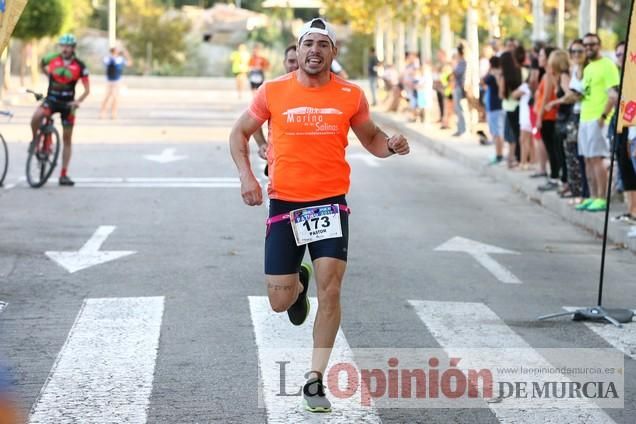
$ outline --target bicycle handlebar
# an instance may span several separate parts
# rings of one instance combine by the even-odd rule
[[[44,95],[42,94],[29,89],[27,89],[26,92],[31,94],[34,95],[35,99],[38,101],[42,100],[44,97]]]

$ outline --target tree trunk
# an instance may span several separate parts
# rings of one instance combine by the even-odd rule
[[[21,42],[20,62],[19,71],[20,82],[21,88],[25,86],[24,76],[25,77],[27,62],[28,47],[28,43],[24,41]]]
[[[432,46],[431,27],[429,23],[427,23],[424,28],[423,32],[421,36],[421,60],[423,64],[432,62]]]
[[[450,58],[453,48],[453,35],[451,30],[450,17],[448,13],[443,13],[440,18],[440,47],[446,54]]]
[[[375,39],[375,43],[376,55],[379,61],[383,62],[385,60],[384,41],[384,37],[385,33],[384,29],[384,25],[382,21],[383,15],[379,12],[376,20]]]
[[[596,33],[597,7],[597,0],[581,0],[580,4],[579,13],[579,36],[582,37],[587,33]]]
[[[385,47],[386,51],[386,64],[391,65],[395,64],[394,58],[395,60],[394,51],[394,36],[393,27],[394,27],[393,23],[392,18],[387,19],[386,32],[386,43]]]
[[[534,25],[533,23],[532,42],[542,41],[546,41],[545,21],[544,6],[543,0],[532,0],[533,16]]]
[[[38,52],[38,48],[39,42],[35,39],[31,44],[31,57],[30,61],[31,71],[31,79],[32,87],[37,87],[39,80],[40,74],[39,67]]]
[[[396,63],[399,70],[403,70],[405,63],[405,58],[406,36],[406,32],[405,23],[401,21],[398,22],[398,27],[396,55]]]
[[[419,49],[418,48],[418,35],[419,23],[417,17],[413,17],[411,21],[407,30],[407,52],[417,53]]]

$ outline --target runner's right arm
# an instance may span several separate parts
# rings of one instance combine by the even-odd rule
[[[263,123],[257,120],[248,112],[244,112],[233,127],[230,136],[230,152],[239,172],[241,184],[241,194],[245,203],[251,206],[262,204],[263,196],[260,184],[253,173],[249,159],[249,138],[260,128]]]

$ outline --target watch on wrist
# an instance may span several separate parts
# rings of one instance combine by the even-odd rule
[[[607,114],[603,113],[601,116],[602,119],[605,120],[607,119]]]

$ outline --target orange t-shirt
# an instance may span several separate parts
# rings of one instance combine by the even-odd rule
[[[296,72],[292,72],[274,80],[266,82],[258,91],[248,111],[253,118],[262,123],[269,121],[270,134],[268,152],[269,178],[268,194],[270,198],[289,201],[311,201],[346,194],[350,185],[350,168],[344,157],[349,128],[367,122],[370,118],[368,102],[363,92],[359,87],[331,74],[331,79],[326,85],[316,88],[305,87],[298,82]]]
[[[544,75],[540,82],[535,95],[535,113],[539,113],[538,112],[542,106],[543,100],[545,93],[545,88],[547,75]],[[544,111],[542,118],[542,120],[551,121],[556,121],[558,112],[558,108],[554,107],[549,111]],[[553,92],[549,94],[547,101],[548,103],[556,99],[556,90],[553,90]]]

